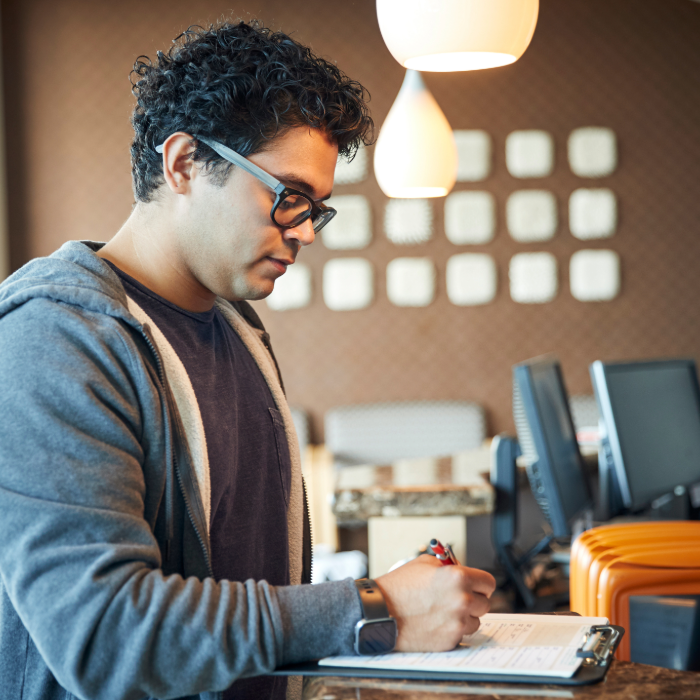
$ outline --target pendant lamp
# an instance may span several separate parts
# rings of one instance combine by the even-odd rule
[[[385,42],[395,59],[404,67],[421,71],[451,72],[491,68],[511,64],[520,58],[527,48],[533,36],[538,16],[539,0],[377,0],[377,12],[380,29]]]
[[[387,196],[398,198],[423,198],[446,196],[456,181],[457,163],[457,151],[452,129],[436,101],[425,85],[418,71],[408,70],[398,95],[380,131],[374,154],[374,170],[379,186]]]

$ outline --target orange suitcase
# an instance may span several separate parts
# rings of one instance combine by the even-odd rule
[[[692,549],[700,549],[700,537],[695,537],[679,532],[672,535],[660,537],[650,537],[646,539],[631,540],[629,544],[612,545],[595,553],[589,569],[586,585],[586,610],[594,615],[598,605],[597,600],[600,577],[605,566],[610,562],[617,560],[626,560],[628,556],[640,554],[646,555],[649,561],[655,561],[657,565],[665,566],[665,554],[672,549],[681,549],[685,551]]]
[[[571,609],[583,615],[595,615],[597,606],[595,602],[595,593],[589,595],[589,586],[596,588],[597,574],[600,568],[594,563],[600,558],[609,559],[608,554],[618,546],[632,546],[654,543],[661,552],[670,541],[684,542],[696,539],[700,546],[700,522],[682,521],[670,521],[668,522],[649,522],[622,524],[603,526],[585,532],[572,544],[570,575],[570,593]],[[591,583],[593,575],[591,568],[595,569],[595,580]]]
[[[700,547],[694,546],[690,548],[681,546],[674,548],[666,548],[660,556],[659,552],[644,552],[630,553],[610,561],[603,567],[598,584],[597,614],[610,619],[612,624],[620,625],[629,631],[630,622],[629,613],[629,597],[641,595],[700,595]],[[630,635],[626,634],[619,646],[616,657],[621,660],[630,660]]]

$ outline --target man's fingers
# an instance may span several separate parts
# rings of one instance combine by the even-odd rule
[[[418,562],[425,564],[429,564],[435,567],[439,567],[443,566],[442,562],[441,562],[434,556],[427,554],[422,554],[413,561]]]
[[[490,600],[485,595],[472,593],[471,595],[468,595],[467,606],[467,610],[470,616],[479,617],[489,612],[490,606]]]
[[[466,621],[463,630],[463,636],[467,636],[473,634],[478,630],[480,625],[480,621],[478,617],[469,617]]]
[[[453,590],[460,589],[464,594],[482,598],[485,603],[490,598],[496,587],[495,579],[489,573],[479,570],[461,566],[448,566],[440,574],[443,579],[450,581],[450,586],[454,587]],[[488,605],[484,611],[488,612]],[[479,607],[484,607],[482,602]]]
[[[490,598],[496,587],[496,582],[493,576],[487,572],[481,570],[465,567],[461,567],[464,569],[465,579],[469,588],[472,592],[482,594]]]

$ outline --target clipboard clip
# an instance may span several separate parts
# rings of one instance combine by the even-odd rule
[[[587,632],[583,643],[576,653],[577,658],[583,658],[586,665],[606,666],[611,659],[612,653],[621,635],[619,631],[611,626],[604,625],[600,626],[594,626]]]

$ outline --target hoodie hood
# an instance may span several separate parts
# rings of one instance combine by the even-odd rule
[[[33,259],[4,281],[0,286],[0,318],[26,302],[38,298],[45,298],[115,317],[141,331],[142,325],[128,310],[127,298],[120,280],[110,267],[95,253],[106,244],[92,241],[69,241],[50,256]]]

